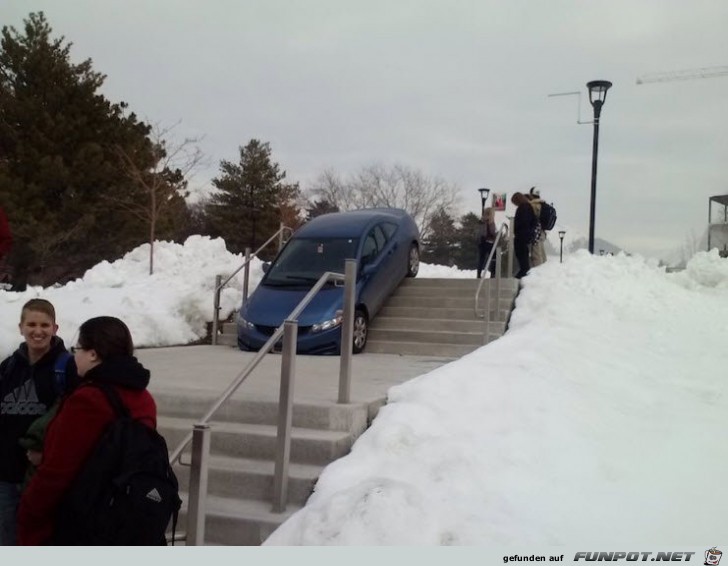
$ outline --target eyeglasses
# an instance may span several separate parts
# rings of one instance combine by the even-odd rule
[[[77,353],[77,352],[86,350],[88,349],[78,346],[73,346],[71,347],[70,348],[70,352],[73,354]]]

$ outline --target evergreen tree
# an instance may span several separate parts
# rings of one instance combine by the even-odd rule
[[[306,220],[309,221],[321,215],[334,212],[339,212],[339,208],[331,203],[327,199],[322,199],[311,203],[306,210]]]
[[[223,160],[220,164],[220,176],[213,179],[212,184],[220,191],[212,196],[207,207],[207,215],[212,235],[225,239],[228,249],[235,253],[242,253],[247,246],[254,250],[279,230],[280,222],[291,221],[293,217],[290,209],[295,209],[298,217],[295,201],[299,195],[299,184],[286,184],[282,182],[286,175],[285,171],[281,171],[279,164],[272,161],[270,145],[252,138],[247,145],[239,148],[240,156],[238,164]],[[268,257],[276,250],[270,246],[264,251],[263,257]]]
[[[444,265],[452,265],[454,260],[454,247],[457,233],[453,219],[444,208],[440,208],[432,217],[430,221],[430,236],[424,243],[422,257],[422,261],[426,263]]]
[[[10,260],[15,272],[16,287],[22,287],[26,279],[43,284],[79,274],[102,258],[111,259],[145,240],[145,227],[140,221],[108,206],[103,197],[109,194],[134,194],[138,189],[122,173],[118,157],[118,146],[141,162],[150,161],[149,127],[132,114],[126,115],[126,103],[113,104],[97,92],[106,77],[93,71],[90,59],[74,65],[70,60],[70,45],[63,37],[53,40],[51,28],[42,13],[32,13],[24,22],[23,33],[4,25],[0,42],[0,199],[7,212],[16,241]]]
[[[478,252],[478,235],[481,221],[478,215],[471,212],[464,215],[460,218],[459,225],[456,234],[456,240],[454,248],[454,255],[455,263],[459,269],[468,270],[473,270],[477,268]]]

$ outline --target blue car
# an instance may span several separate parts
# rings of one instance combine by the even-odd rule
[[[314,218],[296,232],[269,267],[256,290],[242,307],[238,316],[238,346],[244,350],[258,351],[301,301],[323,273],[328,271],[344,273],[346,259],[355,259],[357,264],[353,350],[357,354],[365,348],[370,322],[390,295],[405,277],[415,277],[419,268],[419,231],[412,217],[402,209],[382,208],[327,214]],[[299,317],[297,352],[313,354],[335,354],[340,352],[343,303],[343,282],[329,282],[313,299]]]

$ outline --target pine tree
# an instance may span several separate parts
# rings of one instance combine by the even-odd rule
[[[212,196],[207,207],[207,215],[212,235],[222,237],[226,242],[228,249],[235,253],[240,253],[250,246],[253,251],[279,230],[284,210],[295,206],[295,201],[299,195],[299,184],[286,184],[282,182],[286,175],[285,171],[281,171],[279,164],[272,161],[270,145],[252,138],[247,145],[239,148],[240,156],[238,164],[223,160],[220,164],[220,175],[211,182],[220,191]],[[269,257],[275,248],[269,247],[262,257]],[[289,222],[292,215],[288,209],[286,216]]]
[[[339,208],[331,203],[325,199],[312,202],[306,209],[306,220],[309,221],[321,215],[333,212],[339,212]]]
[[[455,251],[454,255],[455,263],[459,269],[477,269],[478,251],[478,236],[481,219],[475,214],[471,212],[462,216],[459,222],[460,226],[457,230],[456,235]]]
[[[120,146],[143,162],[148,159],[151,146],[147,138],[149,127],[127,112],[126,103],[113,104],[97,92],[104,82],[105,76],[93,70],[90,58],[76,65],[70,61],[70,44],[62,38],[52,39],[52,30],[42,13],[30,13],[22,33],[13,27],[3,26],[0,44],[0,196],[13,230],[16,244],[10,258],[17,286],[21,288],[26,279],[43,284],[78,274],[102,258],[110,259],[145,241],[144,224],[106,204],[103,197],[109,194],[134,194],[138,189],[122,174],[117,150]]]
[[[424,249],[422,255],[422,261],[426,263],[444,265],[452,265],[454,261],[454,247],[457,233],[453,219],[444,208],[440,208],[432,217],[430,221],[430,236],[424,243]]]

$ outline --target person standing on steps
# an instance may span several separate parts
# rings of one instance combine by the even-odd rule
[[[546,262],[545,241],[547,236],[545,230],[541,229],[538,238],[530,245],[530,259],[531,267],[536,267]],[[534,211],[535,216],[540,222],[542,205],[544,202],[540,196],[540,191],[535,187],[532,186],[527,196]]]
[[[480,279],[486,263],[487,259],[490,254],[494,244],[497,233],[495,223],[495,212],[492,206],[484,209],[479,229],[478,240],[478,252],[479,254],[477,268],[477,278]],[[491,278],[495,277],[495,261],[492,259],[488,268]]]
[[[530,269],[530,250],[532,242],[538,237],[539,225],[538,219],[536,216],[528,198],[520,192],[517,192],[512,195],[511,202],[517,207],[514,220],[514,254],[518,262],[519,269],[515,276],[518,280],[527,275]]]

